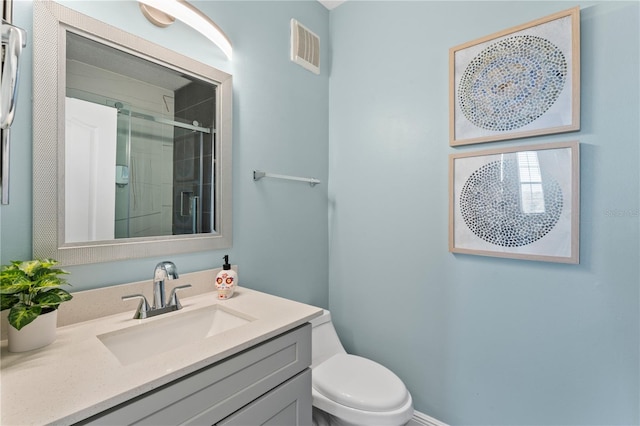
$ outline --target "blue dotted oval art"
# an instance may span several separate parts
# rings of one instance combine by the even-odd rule
[[[476,236],[489,243],[504,247],[520,247],[528,245],[544,237],[555,227],[563,212],[563,194],[559,183],[554,179],[547,177],[541,181],[543,196],[543,209],[535,213],[527,213],[521,202],[521,189],[517,161],[506,159],[489,163],[474,171],[464,184],[459,199],[460,209],[464,222]]]
[[[565,57],[561,50],[551,42],[543,38],[530,35],[524,35],[507,38],[490,45],[479,53],[467,66],[459,84],[458,99],[461,110],[467,119],[476,126],[487,130],[503,132],[520,128],[534,121],[545,113],[559,97],[567,80],[568,66]]]

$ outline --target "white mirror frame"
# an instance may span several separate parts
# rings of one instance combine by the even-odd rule
[[[221,249],[232,247],[232,76],[226,73],[50,1],[36,0],[34,6],[33,77],[33,258],[55,258],[63,265],[75,265]],[[66,31],[73,32],[203,80],[217,84],[216,117],[217,128],[216,147],[218,153],[215,168],[216,191],[215,202],[217,233],[134,238],[80,243],[64,243],[64,165],[66,66]]]

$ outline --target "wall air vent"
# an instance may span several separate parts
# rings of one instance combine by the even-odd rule
[[[297,20],[293,19],[291,21],[291,60],[308,70],[316,74],[320,74],[320,40],[318,36],[302,25]]]

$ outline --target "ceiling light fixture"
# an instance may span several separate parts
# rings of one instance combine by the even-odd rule
[[[138,0],[142,11],[145,17],[156,26],[165,27],[171,24],[176,18],[201,33],[221,49],[228,59],[232,59],[232,46],[230,41],[221,29],[210,18],[195,7],[183,0]]]

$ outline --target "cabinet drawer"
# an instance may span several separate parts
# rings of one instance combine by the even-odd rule
[[[222,421],[215,426],[244,426],[248,425],[263,426],[304,426],[312,424],[312,383],[311,370],[308,369],[268,393]],[[203,421],[197,424],[204,424]]]
[[[164,425],[173,425],[187,423],[192,419],[210,424],[217,422],[299,373],[311,364],[311,326],[307,324],[274,338],[229,358],[177,380],[128,402],[122,404],[88,419],[82,424],[111,425],[115,424]]]

